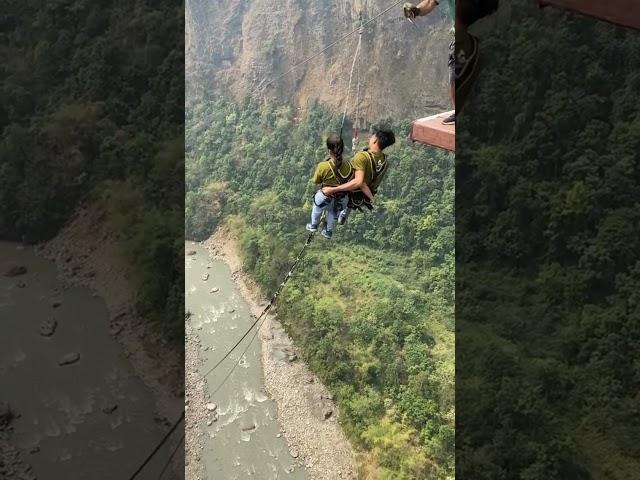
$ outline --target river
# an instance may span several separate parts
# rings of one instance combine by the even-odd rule
[[[5,271],[7,265],[26,266],[26,273],[9,277],[0,272],[0,402],[8,402],[20,416],[12,422],[11,442],[21,450],[37,478],[49,480],[65,480],[78,479],[107,480],[128,478],[167,430],[155,419],[153,395],[134,373],[118,342],[108,333],[109,313],[104,302],[89,289],[74,287],[65,289],[58,277],[55,265],[36,255],[33,248],[0,241],[0,267]],[[156,460],[140,475],[139,479],[157,479],[165,461]],[[51,336],[42,336],[43,322],[55,320],[57,325]],[[65,365],[59,364],[67,354],[79,355],[79,361]],[[175,478],[170,468],[162,478]],[[167,458],[167,452],[161,451],[157,458]]]
[[[252,332],[225,362],[206,377],[206,391],[210,397],[210,402],[217,404],[218,419],[210,425],[200,422],[206,434],[203,452],[200,456],[208,480],[234,480],[253,478],[262,480],[283,479],[301,480],[305,478],[304,470],[300,468],[290,454],[276,417],[276,406],[264,393],[260,340],[255,338],[228,379],[223,381],[253,336]],[[197,253],[185,257],[186,309],[191,313],[190,322],[200,341],[200,370],[203,375],[237,342],[253,321],[250,315],[249,308],[234,284],[229,267],[222,260],[210,259],[205,248],[189,241],[186,248]]]

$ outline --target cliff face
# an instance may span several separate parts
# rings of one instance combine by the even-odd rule
[[[297,63],[321,50],[357,26],[360,10],[365,21],[387,8],[391,3],[381,0],[255,0],[244,2],[233,0],[186,0],[186,65],[187,103],[195,101],[203,93],[224,93],[241,100],[252,94],[254,98],[290,102],[301,109],[317,100],[337,112],[343,110],[351,65],[358,40],[357,33],[265,88],[258,90],[259,86],[275,79]],[[365,28],[359,60],[360,88],[360,114],[367,122],[387,117],[412,119],[449,109],[447,66],[450,22],[438,11],[412,25],[403,18],[400,4]],[[354,75],[352,100],[356,92]],[[353,107],[349,113],[353,119]]]

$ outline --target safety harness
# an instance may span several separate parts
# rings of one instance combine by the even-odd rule
[[[381,177],[385,173],[388,166],[386,155],[383,152],[383,159],[376,163],[373,154],[367,150],[362,151],[366,153],[370,163],[371,178],[369,183],[367,184],[374,185],[377,179]],[[348,208],[357,209],[361,211],[363,206],[372,211],[373,206],[363,192],[359,191],[355,191],[353,192],[349,192],[349,199]],[[372,192],[375,196],[376,191],[372,188]]]
[[[346,183],[352,179],[353,175],[353,169],[350,163],[348,161],[347,164],[349,167],[349,171],[347,175],[343,176],[338,169],[335,164],[334,159],[330,158],[331,159],[327,159],[332,172],[335,177],[340,185]]]
[[[347,175],[342,175],[337,167],[333,158],[328,158],[324,161],[327,161],[330,168],[339,185],[345,184],[352,179],[353,175],[353,169],[350,163],[346,162],[349,168]],[[334,204],[334,210],[337,216],[339,207],[340,201],[346,197],[347,193],[339,193],[334,195],[336,201]],[[313,203],[317,206],[321,208],[327,205],[324,201],[320,204],[317,204],[315,200],[315,192],[313,198]],[[328,185],[321,184],[321,188]]]

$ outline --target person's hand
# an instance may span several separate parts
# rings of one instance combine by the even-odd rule
[[[419,14],[419,10],[416,6],[411,3],[406,2],[403,6],[403,9],[404,15],[407,19],[412,20]]]
[[[323,187],[321,190],[324,195],[328,197],[332,195],[333,193],[333,188],[331,187]]]

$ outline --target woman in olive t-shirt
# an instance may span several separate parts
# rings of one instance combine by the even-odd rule
[[[337,216],[339,211],[346,208],[346,200],[348,199],[346,195],[336,196],[328,196],[323,193],[322,189],[325,187],[333,187],[348,182],[352,177],[353,173],[352,168],[349,162],[344,162],[342,158],[344,147],[344,142],[340,136],[333,134],[328,137],[326,143],[330,156],[328,160],[319,163],[315,171],[313,179],[314,183],[320,187],[314,195],[311,217],[311,222],[307,224],[306,229],[311,232],[316,232],[323,212],[326,212],[326,228],[322,230],[321,234],[327,238],[331,238],[337,220]]]

